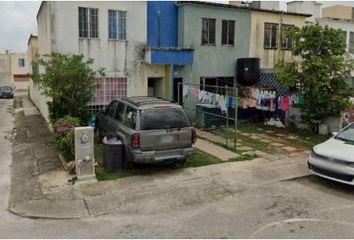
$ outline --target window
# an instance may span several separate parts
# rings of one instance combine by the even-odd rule
[[[350,32],[349,39],[349,51],[350,53],[354,53],[354,32]]]
[[[279,24],[269,23],[265,23],[264,32],[264,48],[271,48],[276,49],[278,46],[277,40]]]
[[[291,25],[283,25],[285,24],[281,25],[281,48],[284,49],[292,49],[293,47],[293,39],[288,35],[290,30],[295,26]]]
[[[122,11],[112,10],[108,10],[109,25],[108,26],[109,35],[109,39],[113,39],[126,40],[126,12]]]
[[[79,7],[79,37],[84,38],[98,38],[98,9],[94,8],[85,8]]]
[[[200,90],[203,90],[208,92],[215,93],[224,94],[226,85],[231,88],[232,87],[234,86],[234,77],[227,77],[219,76],[217,77],[200,77]]]
[[[21,67],[25,67],[25,59],[21,58],[19,58],[18,61],[18,66]]]
[[[222,45],[234,45],[234,41],[235,25],[235,21],[229,20],[222,20]]]
[[[344,42],[346,45],[347,40],[346,42],[347,38],[347,32],[346,31],[342,31],[341,34]]]
[[[38,64],[33,64],[32,67],[32,74],[38,74],[39,72],[38,68],[39,70]]]
[[[133,108],[129,106],[127,106],[127,108],[125,118],[125,122],[124,120],[125,125],[132,129],[136,129],[136,110]]]
[[[117,105],[117,102],[111,102],[108,106],[106,110],[106,115],[112,117],[114,116],[114,112]]]
[[[207,18],[202,18],[202,45],[215,45],[215,25],[216,21],[215,19]]]
[[[188,118],[183,110],[179,108],[163,108],[159,109],[148,109],[141,113],[140,122],[140,130],[152,130],[163,129],[180,128],[189,127],[190,123]]]
[[[124,112],[125,106],[123,103],[119,103],[117,109],[115,116],[115,120],[116,119],[119,121],[123,121]]]
[[[6,59],[0,59],[0,69],[2,69],[6,67],[5,60]]]

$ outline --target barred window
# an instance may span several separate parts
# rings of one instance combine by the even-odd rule
[[[278,48],[278,41],[277,43],[278,36],[278,32],[279,24],[269,23],[265,23],[264,32],[264,48],[269,49],[274,49]]]
[[[79,37],[84,38],[98,38],[99,34],[98,33],[98,9],[96,8],[87,8],[79,7]]]
[[[108,10],[109,25],[108,26],[109,35],[109,39],[113,39],[126,40],[126,12],[122,11],[114,10]]]
[[[283,24],[282,26],[281,24],[281,48],[284,49],[292,49],[293,47],[293,40],[289,35],[289,31],[295,26],[293,25],[287,25]]]

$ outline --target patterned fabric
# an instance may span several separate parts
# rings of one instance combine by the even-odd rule
[[[260,81],[257,83],[255,87],[273,87],[275,88],[277,92],[277,96],[284,96],[289,95],[289,91],[277,81],[274,77],[272,73],[261,73]]]

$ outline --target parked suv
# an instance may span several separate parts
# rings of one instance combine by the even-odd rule
[[[142,163],[154,163],[168,161],[173,161],[177,163],[184,163],[188,156],[196,152],[193,145],[196,141],[196,133],[195,128],[191,127],[190,122],[182,107],[169,101],[157,98],[149,97],[131,97],[112,101],[104,111],[100,111],[96,116],[96,134],[101,140],[103,136],[109,135],[113,135],[119,138],[124,143],[125,155],[125,166],[129,166],[131,162]]]

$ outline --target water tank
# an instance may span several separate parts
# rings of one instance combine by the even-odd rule
[[[258,58],[241,58],[237,59],[237,64],[236,68],[237,78],[238,83],[239,83],[245,86],[252,86],[256,84],[259,80],[260,78],[260,59]]]

